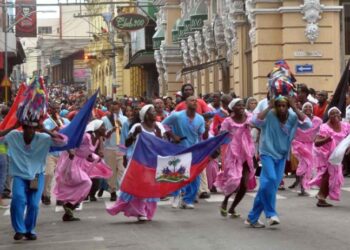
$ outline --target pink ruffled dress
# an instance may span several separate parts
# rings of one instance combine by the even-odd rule
[[[247,162],[249,169],[249,179],[251,182],[254,177],[255,179],[255,171],[253,161],[253,157],[255,153],[255,149],[254,142],[251,136],[249,124],[252,116],[248,114],[248,117],[244,123],[235,123],[231,117],[226,118],[222,124],[221,129],[223,131],[228,131],[232,140],[228,145],[224,156],[222,159],[225,167],[224,167],[223,171],[219,173],[215,182],[214,185],[224,192],[225,196],[229,195],[236,191],[240,184],[242,176],[243,170],[243,166],[244,162]]]
[[[350,124],[341,121],[341,131],[339,132],[334,131],[327,123],[321,125],[319,133],[320,136],[325,137],[330,136],[333,140],[327,143],[322,146],[318,147],[314,147],[314,151],[315,155],[314,161],[317,168],[317,174],[309,183],[310,186],[316,185],[319,186],[321,185],[322,177],[327,171],[329,175],[329,195],[330,199],[335,200],[340,200],[341,187],[344,182],[344,178],[342,172],[342,165],[333,165],[328,162],[329,157],[338,144],[350,133]]]
[[[69,155],[66,151],[61,154],[57,164],[56,173],[55,171],[56,184],[54,188],[54,194],[56,195],[56,199],[73,204],[77,204],[83,201],[89,193],[92,183],[91,178],[105,178],[107,179],[111,177],[113,173],[112,169],[107,165],[104,162],[99,156],[94,153],[99,143],[97,140],[96,145],[92,144],[91,136],[89,133],[85,133],[80,147],[75,150],[75,155],[73,160],[69,159]],[[94,161],[90,163],[87,159],[89,155],[93,155]]]
[[[304,189],[308,190],[310,187],[309,183],[312,177],[313,168],[314,164],[313,149],[314,140],[320,128],[322,121],[319,117],[314,116],[312,119],[312,127],[308,129],[304,130],[298,128],[294,139],[292,143],[292,151],[298,160],[299,164],[296,172],[297,176],[303,176],[301,183]]]

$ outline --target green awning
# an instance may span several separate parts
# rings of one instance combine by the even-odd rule
[[[179,33],[178,26],[180,22],[180,19],[177,19],[173,27],[172,32],[172,41],[173,43],[177,43],[179,40]]]
[[[155,34],[154,34],[152,38],[153,42],[153,49],[158,50],[156,49],[160,49],[161,42],[165,39],[165,33],[163,25],[160,25],[160,27],[158,27],[158,29]]]
[[[191,26],[192,31],[201,30],[204,24],[204,21],[208,19],[208,8],[204,1],[202,1],[198,3],[198,4],[195,8],[195,12],[190,14]]]

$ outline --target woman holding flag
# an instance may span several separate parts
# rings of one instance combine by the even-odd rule
[[[245,106],[243,100],[239,98],[234,98],[229,105],[229,109],[233,111],[230,117],[227,117],[223,122],[221,126],[221,131],[228,131],[231,137],[231,141],[227,149],[223,162],[225,166],[224,171],[219,174],[214,185],[218,188],[222,190],[225,196],[224,200],[221,205],[220,211],[221,215],[225,217],[229,214],[231,218],[236,218],[240,216],[235,209],[236,207],[243,198],[247,190],[248,179],[255,178],[255,171],[253,162],[253,158],[255,151],[254,142],[252,139],[250,132],[250,124],[251,115],[245,112]],[[237,192],[235,198],[229,210],[227,211],[228,200],[236,190]]]
[[[144,199],[136,197],[128,193],[124,192],[121,189],[116,203],[112,206],[106,209],[108,213],[112,215],[116,215],[121,212],[124,212],[124,215],[128,217],[137,217],[138,221],[143,221],[152,220],[157,208],[157,202],[160,200],[157,198],[150,198]],[[129,132],[129,135],[125,142],[125,146],[135,148],[135,143],[138,137],[139,133],[144,132],[160,138],[164,138],[165,130],[161,123],[156,122],[156,113],[153,105],[148,104],[141,109],[139,113],[141,123],[137,123],[133,125]]]

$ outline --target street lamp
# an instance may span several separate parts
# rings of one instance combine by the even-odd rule
[[[5,91],[5,102],[7,105],[8,101],[8,89],[9,85],[8,74],[8,53],[7,42],[8,44],[7,37],[7,33],[20,22],[25,19],[29,18],[33,13],[40,12],[48,13],[49,12],[56,12],[54,11],[49,11],[51,10],[45,11],[35,10],[24,14],[24,16],[16,21],[12,25],[8,26],[7,17],[7,10],[8,6],[6,4],[6,0],[4,0],[3,10],[4,28],[5,26],[4,35],[4,45],[5,49],[4,54],[4,75],[3,79],[6,81],[4,85]]]

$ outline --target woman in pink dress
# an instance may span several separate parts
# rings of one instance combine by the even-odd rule
[[[227,117],[222,124],[221,131],[228,131],[232,140],[228,146],[223,162],[225,166],[224,170],[218,175],[214,185],[223,191],[225,196],[220,209],[222,216],[226,217],[228,212],[232,218],[239,217],[239,214],[235,211],[236,207],[245,195],[247,188],[248,180],[255,177],[255,171],[253,162],[253,158],[255,151],[254,143],[250,133],[250,114],[246,113],[244,103],[242,99],[237,98],[230,101],[229,108],[233,111],[231,117]],[[235,198],[229,210],[227,211],[228,200],[235,191],[237,191]]]
[[[341,121],[341,112],[338,108],[334,107],[328,110],[328,115],[329,119],[328,122],[321,125],[320,130],[315,140],[315,161],[317,168],[317,174],[313,180],[309,182],[309,185],[316,185],[320,187],[320,189],[316,197],[318,199],[317,206],[320,207],[329,207],[333,206],[325,201],[328,196],[332,200],[339,200],[340,198],[341,187],[344,181],[344,178],[342,172],[342,164],[334,165],[328,162],[329,157],[338,144],[350,133],[350,124]]]
[[[137,217],[138,221],[143,221],[152,220],[157,208],[157,203],[160,199],[151,197],[146,199],[136,197],[128,193],[124,192],[120,189],[118,198],[115,204],[108,208],[106,208],[107,212],[111,215],[116,215],[121,212],[124,212],[124,215],[128,217]],[[141,123],[137,123],[133,125],[129,132],[129,135],[125,142],[125,146],[135,148],[135,143],[140,132],[144,132],[158,137],[163,138],[165,130],[162,124],[156,121],[156,113],[153,105],[148,104],[143,107],[140,111],[140,117]]]
[[[105,135],[106,130],[102,120],[94,120],[88,124],[84,135],[80,147],[72,151],[62,153],[59,158],[55,174],[56,178],[56,184],[54,190],[54,194],[56,195],[56,199],[64,202],[63,206],[65,213],[62,218],[63,221],[77,221],[80,219],[73,216],[73,211],[85,198],[89,194],[92,184],[91,178],[107,178],[111,177],[113,173],[111,169],[106,165],[102,159],[103,156],[100,152],[99,147],[102,143],[102,139]]]
[[[292,143],[292,151],[295,156],[298,160],[299,164],[296,173],[300,177],[301,185],[301,192],[298,194],[301,196],[309,195],[304,191],[310,189],[309,183],[312,177],[313,163],[314,165],[313,156],[313,145],[314,141],[322,123],[322,120],[318,117],[313,115],[313,106],[310,102],[306,102],[302,107],[302,112],[309,117],[312,122],[312,127],[308,129],[304,130],[298,128],[294,139]]]

